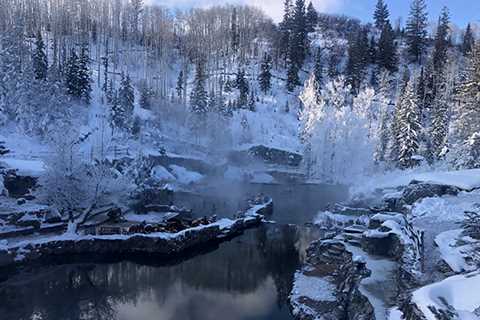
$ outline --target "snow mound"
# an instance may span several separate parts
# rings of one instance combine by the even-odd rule
[[[441,254],[442,259],[448,264],[453,271],[457,273],[466,272],[471,272],[477,269],[476,267],[467,263],[469,251],[472,250],[471,244],[477,242],[473,239],[465,236],[462,237],[462,228],[457,230],[451,230],[441,233],[435,238],[435,242]],[[457,244],[460,240],[463,244]]]
[[[158,166],[153,167],[151,171],[151,176],[155,179],[159,181],[175,181],[176,179],[167,169],[162,166],[158,165]]]
[[[187,185],[190,184],[197,182],[204,178],[205,177],[201,174],[193,171],[190,171],[183,167],[175,165],[170,165],[169,167],[176,178],[177,182]]]
[[[480,272],[470,273],[471,274],[453,276],[439,282],[420,288],[413,293],[412,302],[416,304],[427,320],[436,320],[437,318],[431,309],[455,311],[458,315],[458,320],[478,320],[479,316],[473,313],[480,308],[480,295],[475,293],[480,287]]]

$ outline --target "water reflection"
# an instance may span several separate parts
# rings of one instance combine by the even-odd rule
[[[109,264],[79,264],[45,267],[27,270],[17,273],[0,285],[0,319],[50,319],[54,320],[81,319],[163,319],[167,320],[186,319],[217,319],[224,314],[227,319],[292,319],[286,304],[287,295],[290,291],[292,277],[301,260],[297,248],[302,241],[298,236],[306,234],[298,231],[296,227],[271,225],[246,232],[243,236],[221,245],[218,250],[189,260],[175,266],[162,267],[147,265],[141,265],[131,262],[124,262]]]
[[[51,320],[89,319],[102,320],[154,320],[226,319],[237,320],[281,320],[292,319],[287,304],[287,296],[291,289],[293,275],[300,263],[307,245],[319,236],[317,230],[283,224],[269,224],[246,232],[242,236],[220,245],[218,249],[171,266],[164,266],[153,258],[136,262],[122,262],[106,264],[68,264],[25,269],[17,272],[0,285],[0,320],[46,319]],[[319,190],[308,187],[297,189],[297,193],[273,187],[262,192],[273,195],[275,205],[273,219],[285,223],[296,223],[300,225],[311,220],[315,213],[329,202],[340,200],[345,195],[334,189]],[[198,202],[199,207],[206,204],[220,208],[220,200],[228,206],[235,206],[235,196],[226,200],[217,197],[212,200]],[[260,191],[248,189],[253,193]]]

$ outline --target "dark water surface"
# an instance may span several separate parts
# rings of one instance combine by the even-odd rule
[[[243,235],[221,245],[217,249],[171,266],[161,266],[158,261],[126,262],[103,264],[67,264],[24,269],[11,276],[0,285],[0,320],[31,319],[65,320],[70,319],[169,320],[208,320],[212,319],[247,320],[277,320],[292,319],[286,300],[291,289],[293,274],[300,264],[305,248],[311,240],[318,236],[314,230],[287,224],[301,225],[311,221],[316,212],[330,202],[339,201],[347,196],[341,188],[325,186],[308,186],[290,187],[254,185],[246,188],[246,193],[232,192],[219,196],[202,195],[202,199],[196,197],[190,198],[184,196],[179,199],[197,210],[208,212],[214,208],[220,214],[241,205],[237,201],[239,193],[243,195],[260,191],[274,198],[274,213],[271,219],[279,222],[248,231]]]

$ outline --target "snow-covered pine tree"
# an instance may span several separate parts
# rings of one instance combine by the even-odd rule
[[[318,20],[318,14],[316,10],[313,5],[312,1],[310,1],[307,7],[306,18],[306,28],[307,32],[311,32],[315,31],[315,27],[317,26]]]
[[[134,103],[135,96],[134,95],[134,90],[131,84],[130,77],[122,73],[120,86],[118,91],[112,100],[111,112],[112,128],[120,128],[128,131],[131,130],[133,117]]]
[[[233,7],[231,19],[231,21],[230,38],[232,51],[235,53],[238,51],[240,44],[240,37],[238,29],[238,25],[237,8]]]
[[[178,75],[176,85],[176,89],[177,97],[180,99],[182,99],[184,89],[183,87],[184,81],[184,77],[183,70],[181,70]]]
[[[421,63],[423,54],[426,46],[427,38],[427,33],[428,19],[425,0],[412,0],[409,16],[407,21],[405,33],[406,33],[406,39],[408,47],[408,51],[412,58],[413,62]]]
[[[434,49],[433,54],[433,61],[434,71],[437,73],[442,73],[444,65],[447,59],[447,51],[450,44],[449,39],[450,21],[448,9],[444,7],[439,18],[435,39]]]
[[[288,64],[289,64],[287,72],[287,80],[286,87],[289,92],[293,92],[299,83],[300,82],[298,74],[299,69],[297,65],[294,63],[289,62]]]
[[[254,91],[252,90],[250,90],[250,93],[248,101],[248,108],[251,112],[255,112],[256,110],[256,108],[255,104],[256,104]]]
[[[388,22],[389,18],[389,11],[387,5],[383,0],[378,0],[375,9],[374,13],[374,17],[375,27],[379,30],[383,30],[386,23]]]
[[[459,103],[457,107],[454,125],[454,130],[456,138],[460,144],[467,140],[475,133],[480,132],[480,110],[479,108],[480,102],[480,43],[478,41],[469,55],[462,77],[463,79],[457,94],[457,99]]]
[[[270,55],[267,53],[265,53],[261,63],[260,72],[258,77],[259,85],[261,90],[265,95],[270,90],[271,86],[271,81],[272,75],[271,73],[272,63]]]
[[[87,104],[90,104],[91,98],[91,94],[92,90],[91,83],[92,81],[90,73],[90,62],[88,46],[86,43],[81,46],[80,55],[78,59],[78,76],[77,74],[78,82],[78,87],[79,97],[83,98]]]
[[[247,107],[248,102],[249,86],[248,82],[246,78],[245,71],[244,69],[240,69],[237,71],[236,80],[236,85],[239,91],[239,96],[237,104],[238,108],[242,108]]]
[[[216,94],[214,90],[212,89],[209,94],[208,99],[208,111],[211,112],[216,112],[218,111],[218,107]]]
[[[305,0],[296,0],[292,18],[292,30],[290,39],[289,48],[290,62],[296,64],[299,70],[303,66],[306,56],[308,48],[307,43],[307,32],[306,19],[305,4]]]
[[[152,103],[152,98],[153,94],[152,90],[148,85],[147,83],[143,83],[140,87],[139,92],[140,93],[139,106],[144,109],[151,109]]]
[[[376,61],[380,69],[380,70],[384,69],[390,72],[396,72],[398,69],[398,58],[396,50],[396,46],[394,42],[394,33],[391,26],[389,21],[387,20],[382,30],[379,41],[378,46]]]
[[[199,59],[196,66],[196,72],[194,81],[193,88],[190,95],[190,110],[194,113],[201,114],[205,114],[208,110],[208,95],[205,88],[206,77],[205,72],[205,62],[203,59]]]
[[[324,80],[323,73],[322,52],[320,48],[316,51],[314,59],[314,68],[313,72],[315,77],[315,81],[317,89],[317,95],[320,95],[323,85],[323,78]]]
[[[69,94],[76,97],[80,97],[80,93],[78,79],[78,68],[79,70],[78,61],[78,56],[75,50],[73,48],[71,51],[65,67],[65,78],[68,95]]]
[[[279,25],[280,33],[280,39],[278,44],[280,53],[284,58],[286,65],[289,54],[288,50],[290,45],[290,39],[292,30],[293,10],[292,0],[284,0],[284,12],[283,19]]]
[[[33,69],[35,75],[35,79],[40,80],[46,80],[47,76],[48,68],[48,64],[47,57],[45,51],[45,47],[40,30],[39,30],[36,35],[34,52],[32,57]]]
[[[421,128],[418,107],[417,97],[415,93],[414,80],[412,77],[409,81],[404,91],[397,107],[398,109],[396,118],[398,131],[394,141],[399,145],[398,164],[400,168],[409,168],[415,165],[414,157],[418,152],[420,144],[419,137]]]
[[[362,83],[365,78],[366,73],[366,69],[369,61],[368,56],[368,37],[367,30],[365,29],[358,32],[355,37],[349,40],[348,55],[348,60],[346,70],[347,83],[352,87],[354,93],[358,93],[359,90]]]
[[[471,25],[469,22],[465,31],[461,48],[464,55],[466,56],[471,52],[473,48],[475,43],[475,39],[471,26]]]
[[[387,156],[389,143],[391,138],[390,132],[391,134],[390,128],[392,120],[391,99],[391,77],[388,71],[383,71],[380,76],[379,89],[376,97],[376,101],[378,105],[379,116],[378,137],[378,145],[376,149],[376,156],[375,154],[376,161],[385,162]]]

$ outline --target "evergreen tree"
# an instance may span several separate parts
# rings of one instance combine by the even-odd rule
[[[284,0],[284,13],[282,22],[279,24],[280,34],[279,48],[281,55],[285,57],[285,61],[286,63],[289,55],[288,51],[290,44],[290,39],[292,31],[293,9],[292,0]]]
[[[81,96],[81,92],[79,74],[79,58],[75,50],[72,49],[69,57],[66,64],[65,69],[65,73],[67,93],[75,97],[80,98]]]
[[[376,6],[374,13],[374,17],[375,27],[379,30],[383,30],[385,25],[389,20],[389,11],[387,6],[384,2],[383,0],[378,0]]]
[[[208,111],[210,112],[214,112],[218,111],[217,108],[217,98],[214,90],[212,89],[209,94],[208,101]]]
[[[316,52],[315,56],[314,67],[313,73],[315,78],[315,84],[318,96],[319,97],[320,96],[323,84],[323,72],[322,57],[322,53],[320,47]]]
[[[48,66],[47,57],[45,53],[45,46],[43,41],[42,36],[40,31],[38,31],[36,37],[36,44],[32,59],[34,72],[35,76],[35,79],[40,80],[45,80],[47,77]]]
[[[261,69],[258,78],[260,88],[265,95],[271,87],[271,80],[272,76],[271,71],[272,66],[271,63],[271,56],[266,53],[265,52],[261,65]]]
[[[184,87],[183,89],[184,81],[184,76],[183,71],[180,71],[178,76],[177,78],[176,89],[177,97],[181,99],[183,95]]]
[[[297,65],[294,63],[290,63],[287,72],[287,83],[286,87],[289,92],[293,92],[295,90],[296,86],[300,84],[298,73],[299,69]]]
[[[304,0],[296,0],[292,20],[292,30],[290,39],[289,44],[289,57],[290,63],[293,63],[297,65],[298,69],[302,67],[305,60],[308,48],[307,47],[307,36],[306,21],[305,4]]]
[[[234,53],[238,51],[240,44],[240,39],[238,27],[237,9],[234,7],[232,12],[231,23],[230,38],[231,36],[231,46]]]
[[[388,20],[384,26],[379,40],[376,61],[380,69],[384,69],[390,72],[396,72],[398,69],[398,59],[396,47],[394,41],[394,33],[390,24]]]
[[[391,81],[390,77],[389,72],[384,70],[380,76],[380,82],[377,96],[376,98],[378,102],[379,106],[380,119],[379,134],[378,132],[379,139],[377,148],[376,153],[376,160],[382,162],[386,160],[387,153],[390,140],[390,128],[392,119],[390,107],[391,103]]]
[[[371,64],[375,64],[376,63],[377,55],[377,44],[373,35],[370,39],[369,48],[369,61]]]
[[[236,81],[236,85],[239,91],[238,106],[240,108],[246,107],[248,102],[249,85],[245,76],[245,70],[243,69],[239,69],[237,73]]]
[[[398,165],[402,168],[411,168],[415,163],[413,157],[417,154],[420,143],[419,139],[421,127],[416,95],[414,89],[414,81],[411,79],[408,83],[397,106],[396,115],[396,125],[397,129],[395,141],[398,145]]]
[[[314,32],[318,22],[318,14],[311,1],[310,2],[307,8],[306,17],[306,28],[307,32]]]
[[[145,84],[140,87],[140,97],[139,104],[141,108],[146,109],[151,109],[152,103],[152,99],[153,93],[150,87],[146,84]]]
[[[256,111],[255,102],[255,96],[253,90],[252,91],[251,89],[250,94],[248,102],[248,107],[251,112],[255,112]]]
[[[190,107],[192,112],[199,114],[205,114],[208,110],[208,95],[205,88],[206,77],[204,67],[205,69],[205,63],[203,59],[199,59],[196,68],[196,72],[194,81],[194,85],[190,95]]]
[[[121,126],[130,130],[130,123],[132,119],[133,115],[134,107],[134,103],[135,99],[134,90],[131,84],[131,80],[129,76],[122,73],[120,86],[118,93],[118,104],[120,108],[126,114],[124,115],[125,123]]]
[[[406,39],[408,46],[408,51],[412,58],[414,62],[421,63],[422,56],[426,46],[427,38],[427,32],[428,20],[426,9],[426,5],[425,0],[411,0],[413,1],[410,8],[410,13],[407,21],[406,30]]]
[[[450,27],[449,26],[450,20],[448,10],[446,7],[444,7],[440,16],[436,34],[435,38],[435,42],[433,54],[433,64],[435,73],[440,73],[443,71],[443,67],[447,59],[447,52],[449,44],[449,40],[448,36]]]
[[[355,37],[349,41],[348,54],[348,60],[346,70],[347,82],[352,88],[353,92],[357,92],[360,88],[362,81],[364,80],[369,60],[368,55],[368,38],[366,30],[361,30]]]
[[[480,42],[477,42],[468,57],[468,60],[462,76],[463,79],[457,94],[457,100],[460,102],[456,114],[456,120],[454,126],[455,132],[458,140],[462,142],[467,140],[475,133],[480,132],[480,93]]]
[[[475,39],[473,34],[472,29],[470,24],[468,24],[463,38],[462,47],[462,51],[464,55],[468,55],[472,50],[474,46],[475,42]]]
[[[91,99],[91,94],[92,90],[91,83],[92,82],[90,74],[89,64],[90,62],[88,48],[85,43],[81,48],[80,55],[78,59],[78,72],[77,76],[79,97],[83,98],[88,105]]]

